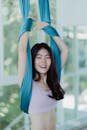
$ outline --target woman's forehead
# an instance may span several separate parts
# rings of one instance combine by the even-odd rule
[[[38,55],[39,54],[44,55],[45,54],[49,54],[48,50],[43,48],[39,50],[37,54]]]

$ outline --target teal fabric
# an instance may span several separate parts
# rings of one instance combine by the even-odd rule
[[[46,22],[51,23],[50,12],[49,5],[49,1],[47,0],[37,0],[39,1],[39,5],[40,15],[41,21],[45,21]]]
[[[26,113],[28,113],[28,107],[30,102],[32,91],[32,86],[31,88],[32,84],[32,61],[31,52],[29,40],[28,39],[27,50],[27,59],[26,68],[24,76],[21,87],[20,94],[20,106],[21,110],[25,112]],[[19,35],[19,41],[21,37],[26,31],[31,31],[33,20],[30,18],[26,19],[25,18],[25,22],[21,28]]]
[[[19,0],[20,7],[23,19],[25,22],[25,20],[29,13],[30,9],[30,0]]]
[[[43,29],[45,33],[47,33],[50,37],[50,46],[53,52],[56,64],[56,67],[58,75],[58,79],[60,82],[61,72],[61,62],[60,53],[59,49],[57,45],[53,39],[52,36],[58,36],[59,38],[59,35],[55,29],[50,25],[51,23],[50,15],[49,0],[38,0],[39,5],[40,15],[41,21],[44,21],[49,23],[49,25],[44,27]],[[22,111],[26,113],[28,113],[28,108],[30,103],[32,92],[32,61],[30,45],[29,41],[28,39],[27,54],[27,61],[26,68],[24,76],[21,87],[20,92],[20,106]],[[29,16],[30,6],[30,0],[19,0],[20,7],[23,18],[23,24],[20,30],[19,36],[19,40],[23,34],[27,31],[31,31],[32,27],[33,20],[31,18],[27,18],[28,14]]]
[[[54,57],[56,65],[56,68],[58,76],[58,80],[60,81],[61,73],[61,62],[60,51],[57,45],[53,39],[52,36],[56,36],[60,37],[56,30],[50,25],[46,26],[42,29],[50,36],[50,46],[52,50]]]
[[[27,31],[31,31],[33,22],[34,21],[30,18],[26,18],[22,26],[21,27],[19,34],[19,40],[20,38],[23,34],[24,33]]]

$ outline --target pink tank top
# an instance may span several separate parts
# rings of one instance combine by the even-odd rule
[[[36,113],[45,112],[50,111],[50,110],[55,108],[56,106],[56,100],[49,97],[48,96],[48,95],[52,95],[52,94],[51,90],[45,91],[42,87],[41,89],[41,85],[40,87],[37,82],[33,80],[32,89],[32,95],[29,107],[28,112],[29,113],[33,114]]]

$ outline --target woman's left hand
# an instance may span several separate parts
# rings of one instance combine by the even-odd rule
[[[35,30],[40,30],[46,26],[49,25],[47,22],[40,22],[32,29]]]

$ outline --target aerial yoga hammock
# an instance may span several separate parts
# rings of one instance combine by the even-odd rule
[[[60,82],[61,72],[61,64],[60,51],[54,40],[53,41],[52,36],[59,36],[59,34],[57,32],[51,25],[50,13],[49,6],[49,0],[38,0],[40,15],[41,21],[47,22],[50,24],[48,25],[43,28],[44,32],[48,34],[50,37],[50,46],[51,48],[55,59],[56,67],[58,75],[58,79]],[[22,111],[26,113],[28,113],[28,110],[31,98],[32,92],[32,59],[31,54],[30,43],[28,39],[27,50],[27,60],[25,72],[21,87],[20,94],[20,106]],[[23,23],[24,23],[21,28],[19,35],[19,41],[20,39],[20,38],[23,34],[24,33],[27,31],[31,31],[32,27],[33,20],[31,18],[27,18],[29,14],[30,8],[30,0],[19,0],[21,11],[23,18]]]

